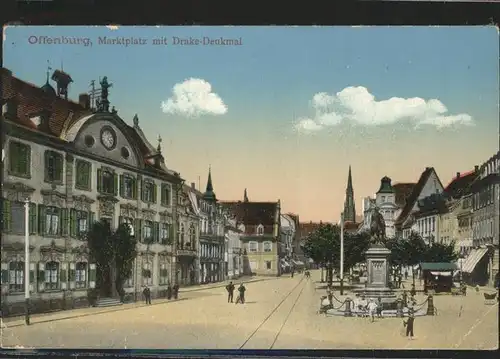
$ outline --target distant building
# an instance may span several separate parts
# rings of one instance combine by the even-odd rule
[[[395,222],[396,232],[397,237],[400,235],[404,238],[408,238],[412,230],[412,227],[416,221],[415,214],[419,210],[418,201],[433,194],[439,194],[443,192],[444,188],[438,176],[433,167],[427,167],[422,173],[417,183],[412,188],[411,193],[407,198],[406,196],[405,204]],[[430,228],[436,228],[436,216],[426,217],[420,218],[424,230]],[[396,203],[398,199],[396,194]]]
[[[224,208],[234,215],[239,224],[238,228],[242,231],[241,238],[244,252],[243,259],[243,270],[245,275],[255,274],[276,276],[281,274],[280,258],[281,254],[280,217],[280,200],[276,202],[271,202],[229,201],[221,202]]]
[[[471,190],[472,194],[473,218],[472,229],[473,227],[473,245],[476,249],[477,257],[485,257],[487,253],[487,271],[489,275],[489,280],[492,284],[498,274],[499,257],[500,217],[500,150],[484,163],[480,167],[480,173],[479,177],[472,186]]]

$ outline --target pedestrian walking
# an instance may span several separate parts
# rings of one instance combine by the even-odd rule
[[[291,274],[292,279],[294,276],[294,270],[292,267]]]
[[[381,297],[378,297],[377,306],[377,316],[378,318],[382,318],[382,311],[383,307],[381,299]]]
[[[147,286],[146,286],[143,291],[143,293],[145,300],[145,304],[151,304],[151,292],[149,287]]]
[[[369,315],[371,322],[374,322],[375,314],[377,310],[377,305],[373,299],[370,299],[368,304],[367,307]]]
[[[403,306],[406,307],[408,306],[408,295],[405,289],[402,294]]]
[[[172,289],[173,289],[173,295],[174,299],[178,299],[179,286],[178,283],[175,283]]]
[[[239,294],[236,301],[236,304],[240,303],[243,304],[245,303],[245,293],[246,289],[242,282],[238,289]]]
[[[167,290],[167,298],[169,301],[172,297],[172,287],[170,283],[168,283]]]
[[[406,328],[406,336],[409,337],[410,340],[412,340],[414,336],[414,321],[415,317],[414,316],[414,312],[412,308],[410,308],[408,312],[408,317],[407,321],[404,321],[403,323]]]
[[[226,286],[226,289],[228,293],[228,303],[233,303],[233,298],[235,287],[231,280],[231,282]]]
[[[404,273],[405,279],[406,281],[408,278],[408,270],[406,269]]]

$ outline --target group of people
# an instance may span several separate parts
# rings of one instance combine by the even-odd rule
[[[177,283],[172,286],[168,283],[167,292],[167,299],[171,300],[173,296],[174,299],[178,299],[179,286]],[[145,304],[151,304],[151,291],[149,287],[145,286],[143,293]]]
[[[245,297],[246,287],[245,287],[242,282],[238,288],[238,296],[236,299],[236,303],[234,304],[240,304],[238,303],[244,304],[245,302]],[[226,286],[226,289],[228,293],[228,303],[233,303],[234,292],[235,290],[235,286],[232,281]]]

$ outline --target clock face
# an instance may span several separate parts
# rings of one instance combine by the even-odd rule
[[[102,132],[101,136],[101,140],[104,146],[108,149],[110,149],[114,147],[115,143],[115,138],[113,133],[109,130],[106,130]]]

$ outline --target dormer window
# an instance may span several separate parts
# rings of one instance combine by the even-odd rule
[[[261,236],[264,235],[264,227],[261,225],[260,224],[257,228],[257,235]]]

